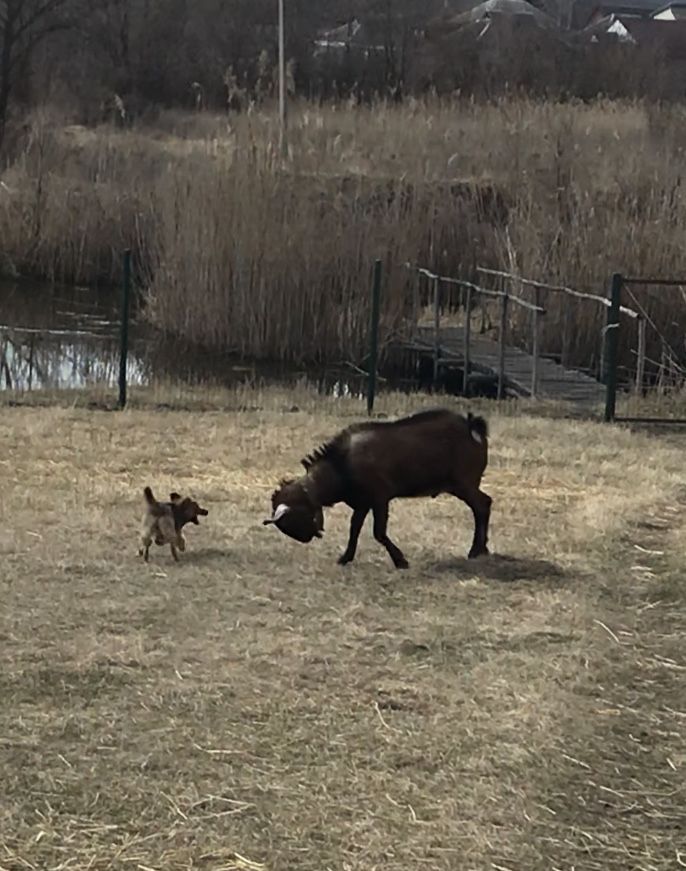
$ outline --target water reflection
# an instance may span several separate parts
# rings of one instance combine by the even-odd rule
[[[29,283],[0,282],[0,390],[28,391],[101,387],[116,388],[119,372],[119,291],[54,287]],[[305,383],[326,394],[343,397],[363,396],[367,379],[340,369],[320,370],[241,362],[224,354],[202,352],[156,334],[133,311],[126,378],[130,386],[145,386],[157,381],[172,381],[201,386],[276,385],[294,386]]]
[[[119,362],[118,350],[115,344],[88,344],[62,337],[58,341],[53,335],[27,336],[24,330],[8,330],[2,327],[0,359],[0,388],[23,391],[51,389],[85,388],[98,385],[113,386],[118,382]],[[127,380],[130,385],[142,385],[147,383],[146,369],[142,361],[133,356],[127,360]]]
[[[0,282],[0,388],[23,391],[91,387],[95,385],[114,386],[118,378],[119,356],[118,331],[119,333],[117,292],[74,288],[49,287],[27,283]],[[129,383],[133,385],[147,384],[148,376],[143,358],[138,352],[140,337],[134,323],[127,369]]]

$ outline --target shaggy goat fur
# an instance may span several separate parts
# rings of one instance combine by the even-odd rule
[[[343,564],[354,560],[359,534],[370,510],[374,518],[374,537],[385,547],[396,568],[407,568],[407,560],[387,534],[389,502],[396,498],[434,497],[446,492],[465,502],[472,510],[475,522],[474,538],[469,554],[471,558],[488,553],[487,545],[491,500],[479,487],[488,460],[488,427],[485,419],[468,414],[467,418],[445,409],[422,412],[391,422],[366,422],[350,426],[301,460],[307,474],[296,480],[284,478],[272,496],[272,517],[263,522],[275,525],[287,535],[304,543],[321,536],[324,527],[322,507],[343,502],[353,509],[348,546],[338,561]]]

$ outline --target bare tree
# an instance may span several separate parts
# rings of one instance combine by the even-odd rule
[[[38,43],[48,35],[68,25],[64,14],[71,0],[0,0],[0,149],[2,148],[6,127],[9,108],[18,70]]]

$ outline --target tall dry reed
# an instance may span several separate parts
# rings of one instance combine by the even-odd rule
[[[165,331],[202,345],[265,358],[297,360],[360,359],[365,349],[372,261],[381,256],[386,266],[382,321],[385,339],[401,330],[410,305],[409,273],[401,267],[408,259],[473,279],[476,264],[507,268],[529,277],[606,295],[611,273],[681,275],[686,209],[680,183],[686,138],[684,110],[631,103],[556,104],[515,98],[484,105],[468,101],[411,101],[402,106],[293,106],[289,118],[289,159],[283,163],[276,152],[277,114],[268,110],[224,118],[202,114],[196,124],[175,114],[162,118],[157,130],[97,130],[33,123],[34,137],[16,163],[4,173],[0,190],[0,230],[4,260],[39,274],[82,282],[117,276],[121,246],[134,245],[146,278],[150,317]],[[562,352],[569,363],[596,365],[604,310],[552,294],[545,298],[544,348]],[[679,292],[636,290],[637,302],[656,322],[649,332],[649,353],[661,354],[661,334],[670,346],[682,345],[684,302]],[[621,331],[624,363],[631,364],[635,338],[629,325]],[[513,335],[526,342],[529,328],[515,307],[512,321]],[[494,205],[498,194],[508,203],[507,221]]]

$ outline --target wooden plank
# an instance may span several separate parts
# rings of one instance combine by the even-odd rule
[[[507,388],[523,396],[530,396],[534,372],[537,368],[538,395],[542,398],[559,399],[580,402],[601,402],[604,396],[604,386],[585,373],[564,367],[547,358],[539,357],[535,366],[533,357],[520,349],[506,346],[502,355],[498,342],[488,338],[471,334],[470,339],[469,355],[474,371],[497,376],[503,359],[507,375]],[[465,332],[463,327],[442,327],[441,331],[440,352],[444,363],[464,363],[465,354],[464,341]],[[424,350],[435,353],[435,330],[430,327],[419,327],[413,347]],[[427,341],[422,344],[423,336]]]

